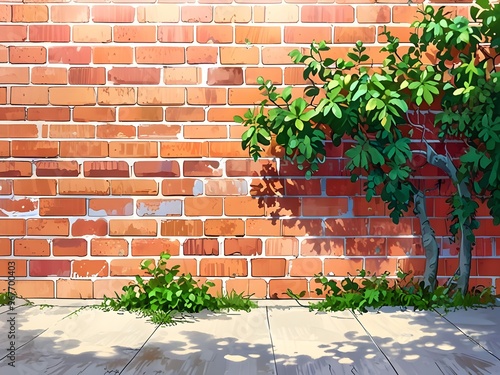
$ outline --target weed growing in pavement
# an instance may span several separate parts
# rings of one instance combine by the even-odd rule
[[[249,311],[258,305],[250,300],[250,296],[244,296],[233,291],[229,294],[216,297],[209,293],[209,288],[216,284],[208,281],[200,285],[189,273],[179,275],[179,264],[167,269],[166,264],[170,257],[170,254],[162,253],[157,265],[151,268],[152,260],[146,260],[141,265],[141,269],[152,277],[146,280],[140,276],[135,277],[136,282],[122,288],[124,293],[120,295],[116,293],[116,298],[104,297],[103,303],[100,307],[105,310],[124,310],[136,312],[151,319],[155,324],[163,324],[172,323],[183,317],[187,313],[195,313],[205,310],[216,312],[227,310],[237,310]]]
[[[432,291],[408,273],[398,271],[396,280],[386,278],[391,274],[386,272],[379,276],[361,269],[358,275],[344,278],[339,285],[338,281],[328,278],[321,274],[316,275],[315,282],[322,286],[315,289],[316,294],[320,296],[325,295],[323,300],[309,304],[310,311],[337,311],[348,310],[366,313],[368,308],[379,309],[385,306],[395,306],[417,310],[430,310],[443,307],[445,312],[460,308],[472,308],[494,306],[496,299],[492,287],[473,287],[470,292],[463,295],[460,291],[449,286],[438,286]],[[288,289],[286,294],[297,301],[306,295],[305,290],[298,294]]]

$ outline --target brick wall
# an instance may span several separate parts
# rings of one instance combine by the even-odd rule
[[[312,180],[306,181],[301,172],[279,160],[280,149],[270,148],[265,158],[254,164],[240,148],[241,128],[231,120],[261,98],[255,80],[260,74],[279,84],[302,85],[301,68],[291,65],[287,53],[298,47],[306,47],[313,39],[334,42],[333,53],[341,57],[358,38],[366,42],[374,63],[381,63],[382,55],[378,52],[383,24],[407,42],[409,26],[416,14],[416,5],[407,6],[407,0],[339,0],[335,1],[282,0],[116,1],[63,1],[14,0],[0,2],[0,290],[7,287],[7,261],[16,261],[16,290],[25,297],[101,297],[121,288],[137,272],[141,259],[156,258],[161,251],[168,251],[184,271],[216,281],[216,288],[254,293],[256,297],[279,297],[289,287],[297,291],[307,289],[312,275],[320,271],[341,276],[363,267],[373,272],[394,271],[399,266],[421,273],[424,264],[417,219],[408,215],[397,227],[388,220],[386,208],[376,198],[369,205],[362,195],[362,184],[350,184],[339,149],[331,148],[326,162]],[[500,259],[495,258],[497,228],[483,215],[472,269],[473,283],[500,284]],[[442,247],[440,276],[452,275],[457,265],[457,249],[447,241],[445,199],[450,182],[444,180],[427,204]],[[443,0],[455,14],[468,14],[469,0]],[[421,180],[433,187],[439,175],[432,172]]]

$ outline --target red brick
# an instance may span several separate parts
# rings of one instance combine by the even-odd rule
[[[193,121],[204,121],[205,117],[205,113],[203,108],[199,107],[182,107],[184,108],[167,107],[165,111],[165,120],[167,121],[178,122],[185,121],[189,122]]]
[[[161,70],[156,68],[133,68],[127,67],[121,68],[113,68],[108,71],[108,80],[116,84],[160,84],[160,76]]]
[[[96,90],[92,87],[49,87],[50,103],[53,105],[96,105]]]
[[[208,142],[161,142],[160,156],[164,158],[175,157],[188,157],[186,158],[204,157],[208,156]]]
[[[184,201],[184,212],[186,216],[222,216],[223,208],[223,203],[222,198],[198,197],[187,197]]]
[[[92,256],[128,256],[128,242],[124,239],[98,238],[93,238],[90,243]]]
[[[130,168],[127,162],[123,161],[104,161],[98,162],[84,161],[84,177],[130,177]]]
[[[358,6],[356,10],[356,18],[359,23],[389,23],[391,20],[391,8],[385,5],[381,6],[373,5],[367,5],[365,6]]]
[[[139,6],[137,12],[137,18],[140,23],[164,23],[168,22],[171,23],[175,23],[179,22],[180,18],[179,11],[179,6],[172,4],[156,4],[158,5]],[[154,2],[153,0],[148,2]]]
[[[424,255],[424,250],[421,244],[421,239],[417,237],[415,238],[387,238],[387,251],[389,256],[415,256]]]
[[[355,218],[340,218],[338,219],[328,219],[325,221],[326,235],[333,236],[368,236],[368,226],[369,224],[367,219]]]
[[[138,87],[138,97],[137,102],[141,105],[181,105],[185,104],[185,89],[178,87]],[[159,79],[159,72],[158,74],[158,81]]]
[[[138,177],[180,177],[180,172],[179,165],[177,161],[140,161],[134,163],[134,174]]]
[[[81,299],[85,298],[88,299],[93,298],[93,286],[91,280],[78,280],[58,279],[56,282],[56,286],[57,290],[56,294],[56,298],[77,298]]]
[[[25,120],[25,108],[23,107],[2,107],[4,108],[0,108],[0,120],[5,121],[5,120],[12,121]],[[29,114],[29,109],[28,112],[28,118],[30,121]]]
[[[215,161],[191,161],[185,160],[183,166],[184,176],[191,177],[222,177],[222,170],[219,162]]]
[[[265,27],[259,26],[236,26],[235,31],[235,42],[238,43],[243,44],[248,42],[252,44],[280,44],[282,40],[281,39],[281,27],[277,26],[269,26]]]
[[[335,26],[334,33],[334,43],[348,43],[350,44],[355,43],[359,40],[365,43],[375,43],[375,26],[361,27],[354,27],[346,26],[348,27],[339,26]]]
[[[163,109],[160,107],[131,107],[133,108],[121,107],[119,113],[119,121],[129,122],[144,121],[158,122],[163,121]]]
[[[304,5],[301,9],[301,21],[307,23],[350,23],[354,22],[354,8],[349,5]]]
[[[215,259],[205,258],[200,260],[200,276],[228,276],[232,277],[239,276],[239,277],[248,275],[248,265],[246,259]]]
[[[31,86],[29,87],[12,87],[10,100],[13,105],[17,104],[26,105],[48,105],[48,88],[41,86]]]
[[[204,231],[206,236],[243,236],[245,233],[245,224],[243,220],[235,219],[206,219],[204,227]]]
[[[86,216],[86,198],[40,198],[40,209],[39,207],[40,216]]]
[[[197,26],[196,33],[196,39],[198,43],[215,43],[219,44],[224,43],[233,43],[233,26],[217,25],[213,25],[207,26],[203,25],[201,26]]]
[[[252,160],[226,160],[226,172],[229,177],[264,176],[270,176],[277,175],[276,162],[268,160],[258,160],[256,163]]]
[[[291,264],[290,277],[310,276],[308,277],[313,276],[318,274],[322,272],[323,265],[322,264],[321,259],[317,258],[300,258],[291,260]]]
[[[212,6],[197,5],[193,6],[185,5],[181,7],[181,16],[182,22],[197,23],[209,23],[213,20],[212,10]]]
[[[52,179],[26,179],[24,180],[14,180],[14,194],[27,196],[34,195],[47,195],[56,196],[56,180]]]
[[[52,252],[53,256],[87,256],[87,241],[84,239],[73,239],[57,238],[52,240]]]
[[[97,125],[97,138],[122,138],[120,139],[129,138],[136,138],[136,127],[132,125],[111,125]]]
[[[51,8],[51,21],[55,23],[84,23],[89,21],[90,15],[89,7],[82,5],[59,5],[52,5]]]
[[[113,105],[132,104],[136,104],[135,93],[135,89],[130,87],[115,87],[117,88],[109,87],[104,88],[97,88],[97,99],[99,105]]]
[[[108,108],[98,107],[94,108],[82,107],[73,107],[73,121],[78,122],[89,122],[93,121],[106,122],[112,122],[116,120],[116,112],[115,108]]]
[[[156,220],[151,219],[135,220],[111,219],[109,223],[109,232],[110,236],[156,236],[157,232],[157,224]]]
[[[109,182],[108,180],[104,180],[87,178],[71,178],[67,179],[63,179],[59,180],[58,187],[58,191],[60,195],[109,195],[110,191]]]
[[[129,216],[133,215],[133,200],[130,198],[93,198],[89,200],[89,216]]]
[[[31,162],[15,161],[0,161],[0,177],[29,177],[32,175],[32,171]]]
[[[394,224],[390,218],[379,219],[374,218],[370,220],[370,234],[378,236],[381,235],[387,236],[388,235],[407,235],[413,233],[412,228],[412,223],[410,219],[401,218],[399,224]]]
[[[46,108],[28,108],[27,117],[29,121],[70,121],[70,111],[69,107],[48,107]]]
[[[299,253],[298,239],[294,238],[271,238],[266,240],[265,245],[265,256],[293,256],[297,257]]]
[[[154,180],[144,180],[127,179],[123,180],[111,180],[111,189],[112,195],[158,195],[158,183]]]
[[[86,68],[69,68],[68,82],[69,84],[80,85],[102,85],[106,83],[106,68]]]
[[[226,104],[227,100],[227,94],[225,88],[201,88],[198,87],[194,88],[187,88],[187,103],[191,105],[211,105]]]
[[[0,25],[0,42],[21,42],[27,39],[27,25]]]
[[[231,6],[233,5],[225,6],[221,6],[217,5],[219,6],[215,6],[214,13],[214,19],[216,23],[247,23],[251,21],[252,15],[252,8],[249,6]],[[217,3],[223,3],[222,2]]]
[[[182,201],[178,199],[138,199],[136,205],[136,209],[137,215],[142,217],[147,216],[182,216]]]
[[[111,142],[109,146],[109,157],[123,157],[127,158],[131,157],[138,158],[146,158],[157,157],[158,153],[157,151],[158,147],[156,142]]]
[[[183,255],[191,255],[191,256],[195,255],[200,256],[215,255],[219,255],[219,244],[217,239],[201,238],[203,239],[188,239],[184,242],[182,246],[183,250]]]
[[[239,294],[243,293],[244,296],[250,296],[253,298],[260,298],[262,299],[267,297],[267,285],[265,280],[257,279],[230,279],[226,281],[226,289],[227,293],[231,293],[233,291]]]
[[[298,294],[304,291],[308,292],[308,285],[306,279],[290,279],[286,280],[280,279],[271,279],[269,282],[269,297],[272,299],[287,299],[291,298],[287,294],[287,290],[290,289],[295,293]],[[306,298],[308,297],[308,293],[306,293]]]
[[[346,238],[345,255],[350,256],[386,256],[386,243],[385,238],[362,238],[358,237],[356,238]]]
[[[50,245],[48,240],[42,239],[15,239],[14,242],[14,256],[50,256]]]
[[[12,5],[12,22],[33,23],[42,23],[48,21],[48,7],[45,5]]]
[[[147,272],[141,269],[141,265],[144,259],[115,259],[110,261],[110,276],[133,276],[137,275],[144,276],[150,276]],[[152,262],[149,268],[152,269],[155,263],[151,258]]]
[[[340,256],[344,255],[344,239],[336,238],[320,238],[314,239],[306,239],[301,242],[301,250],[300,252],[301,256]]]
[[[355,258],[328,258],[324,260],[324,274],[326,275],[339,277],[354,276],[358,275],[359,271],[363,268],[363,259]]]
[[[227,138],[227,125],[210,125],[183,125],[184,138],[187,139],[223,139]]]
[[[94,220],[90,220],[78,219],[72,225],[71,232],[73,236],[78,237],[89,235],[102,236],[106,236],[108,233],[108,228],[107,221],[103,219]]]
[[[258,238],[231,238],[224,240],[224,255],[229,256],[234,256],[236,255],[245,256],[262,255],[262,240]]]
[[[71,262],[68,260],[30,260],[30,277],[43,277],[52,276],[69,277],[71,273]]]
[[[323,235],[322,223],[321,220],[311,219],[287,219],[283,221],[283,236],[319,236]]]
[[[271,219],[259,219],[246,219],[246,235],[253,236],[281,236],[281,220]]]
[[[45,158],[58,156],[59,152],[59,142],[41,141],[12,141],[12,156],[17,157],[40,157]]]
[[[49,130],[49,134],[50,138],[95,138],[95,125],[55,125],[50,125]]]
[[[367,258],[365,261],[365,270],[370,272],[379,275],[387,271],[394,275],[397,269],[397,259],[393,258]]]
[[[2,68],[0,72],[0,83],[21,83],[25,84],[29,83],[29,68],[11,67]]]
[[[41,85],[65,85],[68,81],[68,71],[64,68],[59,68],[33,67],[31,70],[31,83]],[[61,107],[60,110],[65,111]]]
[[[135,16],[135,9],[131,6],[124,6],[113,4],[115,5],[94,5],[92,8],[92,18],[93,22],[98,23],[129,23],[134,22]]]
[[[105,277],[109,275],[109,266],[107,261],[103,260],[77,260],[72,262],[72,277],[76,277],[80,278],[85,277]]]
[[[93,62],[96,64],[131,64],[133,61],[133,47],[120,47],[116,46],[110,47],[105,47],[94,47],[92,52],[93,56]]]
[[[71,31],[69,25],[29,25],[29,38],[30,42],[70,42],[70,35]]]
[[[36,236],[69,236],[69,219],[27,219],[27,235]]]
[[[36,168],[36,172],[37,176],[41,176],[45,177],[50,176],[71,176],[75,177],[79,175],[79,164],[75,161],[37,161],[35,164]]]
[[[185,61],[185,49],[181,47],[136,47],[135,54],[136,62],[140,64],[183,64]]]
[[[176,26],[158,26],[158,41],[165,43],[192,43],[194,40],[194,27],[184,25],[180,26],[174,25]]]
[[[9,49],[9,62],[13,64],[42,64],[46,63],[47,59],[47,52],[45,47],[19,47],[11,46]]]
[[[1,259],[0,262],[0,276],[6,278],[9,276],[19,277],[27,277],[27,261],[25,260]],[[10,256],[10,252],[8,255]],[[15,289],[15,284],[14,287]],[[6,281],[7,284],[7,280]]]
[[[220,55],[221,63],[225,65],[242,65],[259,64],[259,59],[260,53],[259,48],[255,47],[249,47],[251,48],[243,47],[232,47],[228,46],[226,47],[220,47]]]
[[[200,220],[166,220],[161,222],[161,236],[196,236],[198,237],[203,235],[203,222]]]
[[[331,43],[332,37],[331,27],[315,27],[293,26],[285,26],[284,33],[284,43],[293,43],[310,44],[314,40],[318,41],[323,40],[328,43]]]
[[[50,280],[17,280],[15,288],[16,290],[16,294],[18,298],[55,298],[54,291],[54,281]]]
[[[159,256],[160,254],[165,252],[171,255],[175,256],[179,255],[180,251],[180,245],[178,240],[173,240],[158,238],[153,239],[133,239],[131,244],[131,248],[132,256]]]
[[[157,124],[147,124],[143,125],[139,125],[138,130],[138,139],[177,139],[180,133],[181,129],[181,125],[175,125],[167,124],[169,125]]]
[[[165,179],[162,182],[162,195],[169,196],[190,196],[201,195],[203,192],[203,184],[201,180],[193,179],[173,179],[169,180]]]
[[[188,64],[216,64],[217,62],[219,49],[216,47],[194,46],[190,46],[186,48],[186,60]]]
[[[0,195],[11,195],[12,193],[12,180],[0,180]]]
[[[115,42],[133,43],[156,42],[157,38],[156,31],[156,26],[113,26],[113,38]]]
[[[341,216],[346,214],[348,210],[348,198],[303,198],[302,202],[303,208],[303,212],[302,212],[304,216],[319,216],[323,217],[330,216]]]
[[[197,67],[166,67],[163,73],[164,79],[164,83],[168,85],[193,85],[201,83],[202,75],[201,68]],[[182,52],[182,62],[184,62],[184,48],[178,47]],[[168,55],[170,56],[173,54],[169,52]]]
[[[92,25],[73,25],[73,42],[82,43],[107,43],[111,42],[112,34],[112,27],[108,25],[99,25],[94,24]],[[106,50],[115,50],[121,47],[95,47],[94,51],[99,50],[101,51]],[[94,58],[98,59],[95,55],[97,54],[94,52]],[[127,49],[132,50],[130,47]]]

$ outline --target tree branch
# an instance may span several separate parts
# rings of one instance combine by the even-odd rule
[[[472,233],[470,228],[471,222],[471,218],[467,218],[465,221],[461,221],[460,226],[461,228],[459,262],[459,267],[458,278],[456,282],[459,290],[464,294],[468,291],[468,285],[470,273],[471,261],[472,244],[469,238]],[[452,180],[457,189],[459,195],[463,198],[471,199],[471,194],[464,180],[459,183],[457,177],[457,169],[449,157],[439,154],[434,150],[430,144],[426,142],[427,148],[427,159],[428,163],[437,167],[444,171]]]
[[[435,233],[430,224],[428,218],[426,211],[426,200],[425,195],[420,189],[414,196],[414,212],[420,222],[421,228],[422,242],[425,252],[426,259],[424,275],[424,285],[432,291],[434,290],[436,283],[436,279],[438,268],[439,248],[435,237]]]

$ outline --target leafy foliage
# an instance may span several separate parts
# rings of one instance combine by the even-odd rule
[[[443,7],[436,9],[430,5],[421,10],[422,19],[414,23],[415,30],[410,36],[411,46],[402,48],[398,39],[386,31],[387,44],[380,50],[387,55],[381,67],[366,66],[370,59],[362,42],[358,42],[345,57],[334,57],[325,42],[312,42],[309,52],[293,51],[289,55],[294,63],[304,65],[303,78],[312,84],[305,88],[303,97],[292,98],[290,86],[280,91],[270,80],[259,79],[260,89],[266,97],[258,107],[245,113],[243,117],[236,116],[235,121],[250,127],[242,136],[242,145],[255,160],[272,140],[284,147],[287,159],[306,171],[306,177],[310,177],[326,159],[325,132],[337,147],[344,140],[351,140],[352,147],[344,151],[353,182],[363,177],[367,201],[377,194],[388,204],[390,216],[395,223],[407,212],[414,196],[418,191],[412,180],[416,170],[410,162],[417,151],[408,138],[419,134],[422,141],[426,143],[426,135],[435,131],[421,124],[413,124],[409,130],[407,112],[412,111],[425,111],[438,104],[441,110],[435,117],[434,124],[442,141],[452,140],[464,142],[457,174],[452,177],[456,185],[466,186],[472,195],[459,191],[449,200],[452,220],[450,231],[454,236],[465,223],[472,231],[480,224],[473,220],[479,201],[486,201],[495,224],[500,224],[500,110],[500,72],[498,66],[500,59],[500,3],[492,4],[487,0],[479,0],[471,10],[472,23],[462,15],[451,19]]]
[[[8,305],[10,303],[11,299],[9,292],[3,292],[5,293],[0,293],[0,305]]]
[[[257,305],[242,294],[238,294],[234,291],[228,295],[215,297],[208,292],[209,288],[215,285],[211,282],[206,282],[200,285],[189,273],[178,276],[180,265],[175,265],[171,268],[165,267],[170,255],[166,253],[162,253],[157,265],[151,269],[152,260],[145,260],[141,265],[141,269],[145,271],[152,277],[147,281],[140,276],[136,276],[136,282],[121,288],[124,292],[121,296],[116,293],[116,299],[105,297],[102,307],[111,310],[120,310],[137,311],[151,318],[154,323],[164,324],[173,322],[177,314],[186,313],[196,313],[203,310],[218,311],[229,309],[248,311]]]
[[[316,289],[317,295],[324,295],[324,300],[309,304],[309,310],[328,311],[336,311],[349,310],[361,312],[367,312],[369,308],[379,309],[385,306],[409,307],[415,310],[428,310],[438,308],[444,308],[446,312],[451,309],[490,306],[495,305],[495,297],[492,293],[492,287],[474,287],[471,292],[464,295],[458,291],[454,291],[448,286],[439,286],[433,292],[423,286],[423,282],[418,282],[408,273],[398,271],[396,280],[387,279],[388,272],[384,273],[378,277],[362,269],[357,276],[344,278],[340,283],[321,274],[316,275],[315,281],[321,286]],[[288,288],[287,294],[292,298],[298,300],[304,296],[305,292],[296,294]]]

